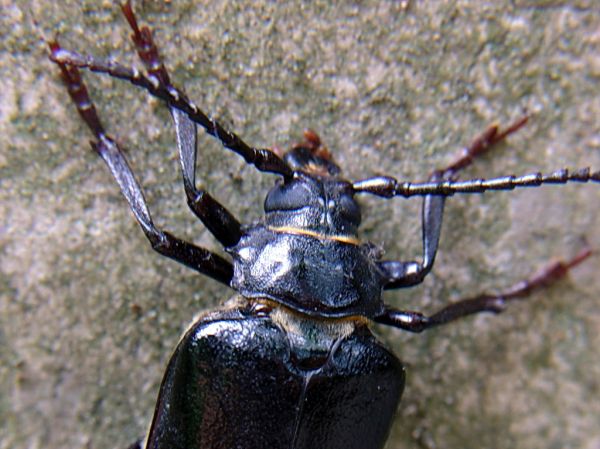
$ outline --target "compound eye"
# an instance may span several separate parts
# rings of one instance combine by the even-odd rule
[[[308,185],[302,182],[293,182],[277,186],[269,192],[265,200],[264,206],[265,212],[281,211],[288,210],[297,210],[309,205],[313,196]]]
[[[339,205],[339,213],[342,219],[353,225],[359,227],[361,220],[361,213],[360,208],[356,201],[352,197],[347,195],[340,196]]]

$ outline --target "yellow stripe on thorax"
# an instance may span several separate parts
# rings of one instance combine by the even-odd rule
[[[356,237],[343,235],[329,235],[310,230],[285,226],[278,227],[270,226],[269,225],[268,229],[274,232],[286,234],[298,235],[311,237],[323,240],[331,240],[336,241],[347,244],[358,245],[361,243]]]

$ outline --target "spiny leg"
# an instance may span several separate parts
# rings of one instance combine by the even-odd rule
[[[57,63],[61,71],[62,78],[67,87],[70,96],[77,108],[79,114],[97,139],[90,144],[106,163],[119,186],[137,220],[154,249],[160,253],[223,283],[229,285],[233,272],[232,265],[225,259],[205,249],[184,241],[156,227],[153,222],[140,186],[127,162],[123,153],[116,142],[109,137],[100,121],[78,69],[61,63]],[[57,42],[49,42],[52,53],[60,48]]]
[[[102,60],[89,56],[85,56],[58,47],[51,53],[50,58],[55,63],[86,69],[127,81],[134,85],[144,89],[154,96],[166,102],[170,108],[174,108],[184,114],[195,123],[203,127],[206,132],[219,140],[223,146],[233,151],[243,157],[247,163],[254,165],[260,171],[276,173],[288,178],[292,176],[293,172],[284,161],[271,150],[252,147],[247,144],[238,136],[225,128],[213,118],[208,116],[186,97],[184,93],[170,83],[168,78],[162,78],[167,72],[161,64],[149,68],[149,75],[146,76],[135,69],[124,66],[115,62]],[[126,3],[122,7],[125,15],[132,28],[138,26],[130,6]],[[146,59],[151,63],[154,58],[151,48],[145,48],[142,60]],[[145,32],[146,27],[138,29],[142,40],[152,35]]]
[[[196,125],[183,113],[174,107],[169,107],[175,126],[184,186],[188,205],[194,213],[220,242],[224,247],[231,247],[238,243],[242,235],[241,225],[237,219],[205,190],[196,188],[195,174],[197,151],[197,138]],[[145,26],[140,28],[129,1],[121,5],[122,11],[133,32],[131,37],[137,52],[149,75],[156,78],[161,85],[168,90],[174,88],[171,84],[170,77],[160,57],[158,49],[153,39],[151,30]]]
[[[570,269],[581,263],[592,254],[592,249],[586,248],[570,260],[554,262],[544,267],[529,278],[516,284],[504,291],[494,294],[484,293],[472,298],[464,299],[449,305],[429,317],[418,312],[397,310],[388,306],[383,314],[373,319],[379,323],[396,327],[413,332],[418,332],[454,321],[463,317],[482,312],[488,312],[498,314],[505,310],[508,304],[513,301],[525,299],[534,292],[548,287],[566,276]]]
[[[428,195],[424,197],[422,209],[422,224],[423,262],[383,261],[377,263],[385,274],[388,281],[384,284],[384,289],[390,289],[406,287],[421,283],[433,266],[439,242],[443,217],[444,206],[446,197],[441,196]],[[493,125],[473,140],[471,144],[463,150],[463,154],[446,167],[434,171],[430,177],[429,182],[439,182],[456,179],[459,171],[471,165],[474,159],[487,151],[523,126],[528,121],[528,116],[524,116],[514,122],[505,129],[500,132],[498,125]]]

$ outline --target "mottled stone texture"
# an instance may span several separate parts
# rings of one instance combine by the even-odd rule
[[[494,154],[484,157],[464,177],[498,175],[590,165],[600,169],[600,11],[595,1],[412,1],[406,10],[394,1],[318,2],[157,1],[135,2],[136,11],[153,28],[173,77],[197,102],[253,144],[288,146],[308,125],[319,132],[351,179],[385,172],[403,179],[423,180],[432,168],[448,162],[461,146],[495,120],[506,123],[527,110],[534,114],[529,125]],[[195,314],[232,294],[227,289],[152,253],[105,168],[88,147],[89,135],[69,103],[40,36],[58,33],[65,47],[137,64],[123,19],[112,1],[2,0],[0,30],[0,449],[123,448],[145,432],[163,369],[180,333]],[[420,335],[377,329],[408,366],[407,389],[387,448],[535,449],[600,447],[600,259],[597,255],[572,273],[570,279],[497,317],[482,316]],[[440,252],[434,271],[420,288],[386,294],[391,304],[430,312],[451,300],[515,282],[554,256],[570,256],[583,247],[583,238],[600,250],[600,186],[574,186],[455,198],[448,202]],[[124,145],[144,187],[157,222],[176,234],[217,250],[217,245],[186,209],[179,177],[173,133],[165,107],[136,89],[105,77],[86,76],[107,125]],[[198,177],[211,192],[246,222],[259,218],[264,191],[275,181],[273,175],[261,175],[207,137],[201,137]],[[389,256],[412,258],[420,252],[419,201],[367,199],[365,203],[363,236],[384,246]]]

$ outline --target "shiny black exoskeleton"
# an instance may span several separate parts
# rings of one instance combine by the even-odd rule
[[[376,265],[376,255],[372,245],[358,243],[357,231],[360,220],[360,209],[354,198],[351,184],[342,180],[321,175],[297,171],[291,179],[280,183],[270,191],[265,201],[265,221],[249,227],[236,245],[228,250],[234,259],[234,274],[231,286],[247,298],[267,298],[309,315],[325,317],[340,317],[358,315],[371,317],[381,314],[383,310],[380,294],[385,278],[383,271]]]
[[[276,307],[248,302],[244,297],[232,299],[229,307],[206,315],[196,322],[183,337],[170,362],[165,374],[146,448],[213,448],[226,449],[241,448],[347,448],[358,449],[383,447],[404,383],[404,373],[400,362],[374,338],[366,326],[348,322],[334,324],[309,320]]]
[[[554,263],[534,276],[497,295],[485,294],[455,303],[428,317],[416,312],[396,310],[382,302],[382,290],[419,285],[432,268],[438,246],[445,198],[456,193],[471,193],[553,183],[600,181],[600,174],[588,169],[483,180],[457,181],[457,173],[471,163],[474,158],[525,124],[526,116],[501,131],[494,125],[484,132],[450,166],[432,173],[427,183],[401,183],[388,176],[351,182],[343,178],[331,155],[314,132],[306,130],[303,141],[283,155],[276,151],[251,147],[200,110],[172,85],[147,27],[139,27],[129,2],[121,7],[133,31],[132,39],[148,74],[110,62],[102,61],[62,49],[56,40],[49,43],[52,61],[57,64],[79,113],[94,135],[93,149],[104,159],[154,250],[230,286],[238,293],[218,310],[200,316],[183,337],[171,359],[163,380],[152,424],[143,447],[150,449],[382,449],[404,386],[404,371],[398,359],[377,341],[368,328],[372,321],[416,332],[477,312],[502,312],[506,303],[565,275],[567,271],[590,255],[587,248],[570,261]],[[79,67],[129,81],[165,102],[174,120],[185,190],[189,207],[222,244],[232,261],[178,238],[154,225],[142,192],[118,144],[106,134],[80,76]],[[265,219],[250,225],[243,225],[207,192],[196,187],[195,177],[197,125],[261,171],[275,173],[281,177],[265,198]],[[423,195],[423,261],[381,260],[382,253],[375,245],[359,240],[361,212],[355,196],[364,192],[385,197]]]

